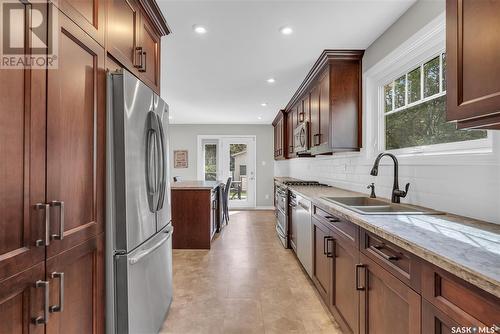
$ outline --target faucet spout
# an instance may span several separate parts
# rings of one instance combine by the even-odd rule
[[[394,166],[394,175],[393,188],[391,200],[394,203],[400,203],[400,197],[406,197],[409,187],[409,183],[405,186],[406,191],[399,190],[398,172],[399,168],[399,164],[397,159],[395,155],[390,153],[384,152],[378,155],[371,170],[370,174],[373,176],[378,176],[378,170],[380,161],[384,156],[388,156],[393,160]]]

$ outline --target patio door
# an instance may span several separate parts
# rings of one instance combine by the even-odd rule
[[[229,208],[244,208],[255,207],[256,199],[255,200],[256,188],[256,173],[255,175],[256,164],[255,137],[225,137],[221,139],[221,172],[222,178],[225,182],[230,176],[232,179],[229,196]]]

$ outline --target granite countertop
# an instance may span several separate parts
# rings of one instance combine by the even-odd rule
[[[309,186],[288,186],[289,189],[298,193],[308,199],[319,207],[334,214],[342,216],[363,228],[405,249],[431,263],[500,298],[500,225],[493,224],[450,214],[440,215],[363,215],[321,198],[325,196],[339,197],[360,196],[368,195],[333,187]],[[278,182],[282,182],[288,178],[274,178]]]
[[[187,181],[183,181],[175,182],[171,183],[171,188],[172,190],[183,189],[191,189],[195,190],[212,189],[224,184],[222,181],[207,181],[189,180],[185,180]]]

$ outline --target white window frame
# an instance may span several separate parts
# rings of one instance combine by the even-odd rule
[[[445,51],[445,18],[443,13],[423,28],[368,71],[364,73],[364,88],[366,95],[364,109],[366,113],[365,124],[369,125],[367,129],[367,139],[371,141],[371,145],[366,147],[368,157],[372,157],[381,152],[388,151],[401,157],[416,157],[431,156],[435,157],[452,155],[493,154],[493,135],[489,130],[487,137],[483,139],[430,145],[412,147],[390,150],[385,150],[385,131],[384,86]],[[442,82],[440,82],[440,93],[415,103],[416,105],[426,100],[430,100],[446,94],[441,88]],[[405,109],[414,104],[405,105]]]

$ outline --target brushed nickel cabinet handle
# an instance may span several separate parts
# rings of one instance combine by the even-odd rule
[[[32,322],[36,325],[46,324],[48,323],[49,311],[49,282],[47,281],[39,280],[35,282],[35,288],[44,288],[44,312],[43,316],[39,316],[35,318],[32,319]]]
[[[139,69],[139,72],[146,72],[147,70],[147,52],[145,51],[141,51],[140,55],[141,57],[141,65]]]
[[[332,258],[336,256],[335,253],[335,242],[334,238],[330,237],[329,236],[326,240],[326,254],[328,258]],[[333,244],[332,251],[330,251],[328,245],[329,245],[329,241],[332,241]]]
[[[142,47],[136,47],[135,50],[133,62],[134,62],[134,67],[141,69],[143,67],[142,56]],[[138,57],[140,61],[138,64],[137,61],[137,55],[140,57]]]
[[[49,311],[52,313],[58,312],[62,312],[64,309],[64,272],[53,272],[50,277],[53,279],[58,278],[59,280],[59,305],[54,305],[50,306]]]
[[[59,234],[53,234],[52,233],[51,238],[55,240],[63,240],[64,236],[64,202],[62,201],[52,201],[50,205],[52,206],[50,207],[59,207],[60,211],[59,224]]]
[[[380,256],[386,260],[391,261],[395,261],[399,260],[399,257],[397,256],[387,254],[381,250],[385,249],[384,248],[384,245],[371,245],[369,248],[375,253]]]
[[[365,266],[364,264],[356,264],[355,267],[355,280],[356,290],[359,291],[363,291],[367,288],[364,286],[360,286],[359,281],[359,269],[362,268],[363,268],[364,270]]]
[[[38,247],[45,246],[49,246],[50,244],[50,206],[49,204],[41,203],[37,203],[35,206],[36,209],[43,209],[44,211],[44,222],[45,226],[44,239],[37,239],[34,244]]]

